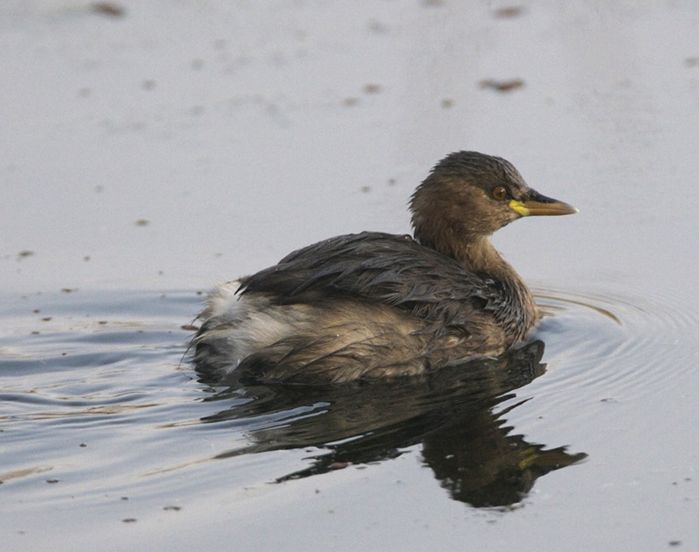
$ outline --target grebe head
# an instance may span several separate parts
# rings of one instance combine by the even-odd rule
[[[530,188],[515,167],[504,159],[475,152],[461,151],[448,155],[438,163],[412,196],[410,206],[415,237],[423,244],[448,253],[458,248],[458,244],[478,242],[514,220],[523,216],[540,215],[561,215],[577,213],[577,209],[566,203],[542,195]]]

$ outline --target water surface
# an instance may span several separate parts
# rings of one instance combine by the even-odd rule
[[[518,8],[491,2],[205,2],[121,2],[121,16],[95,12],[86,1],[10,0],[0,6],[0,113],[3,160],[0,166],[0,526],[8,550],[180,549],[387,550],[503,550],[650,550],[699,548],[699,442],[696,437],[699,294],[696,290],[699,81],[698,8],[690,3],[596,2],[573,6],[544,1]],[[313,389],[253,386],[231,388],[197,374],[186,354],[192,323],[208,286],[270,265],[297,247],[341,233],[371,230],[405,233],[409,227],[405,205],[413,189],[439,157],[457,149],[474,149],[511,159],[534,189],[580,207],[575,217],[518,221],[497,234],[495,244],[533,287],[547,315],[529,345],[502,359],[414,381]]]

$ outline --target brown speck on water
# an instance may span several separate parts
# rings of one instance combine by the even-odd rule
[[[380,21],[376,20],[370,20],[367,25],[370,32],[377,34],[384,34],[388,32],[388,27]]]
[[[367,185],[364,185],[363,187],[362,185],[360,189],[362,193],[367,193],[371,191],[371,187]]]
[[[493,14],[497,18],[505,19],[517,17],[524,13],[524,8],[521,6],[511,6],[507,7],[504,7],[494,10]]]
[[[359,99],[355,97],[348,97],[343,100],[343,105],[350,107],[358,105],[359,101]]]
[[[41,318],[41,320],[46,322],[52,320],[52,317],[45,317]]]
[[[454,102],[451,98],[445,98],[441,100],[441,107],[444,109],[448,109],[454,106]]]
[[[121,522],[126,523],[133,523],[137,521],[137,519],[135,518],[125,518],[121,520],[123,521]]]
[[[182,330],[189,331],[198,331],[199,329],[199,327],[195,325],[191,324],[185,324],[180,326]]]
[[[48,479],[47,478],[46,483],[51,484],[55,484],[59,482],[59,480],[57,479]]]
[[[481,88],[491,89],[500,92],[509,92],[517,89],[523,87],[525,83],[522,79],[513,79],[503,80],[489,79],[481,80],[479,84]]]
[[[115,3],[111,2],[94,2],[91,6],[91,10],[95,13],[106,16],[115,17],[123,17],[126,13],[125,9],[121,6]]]
[[[105,320],[99,320],[98,323],[100,325],[105,325],[109,322]]]
[[[137,226],[142,226],[140,227],[147,226],[150,224],[150,221],[146,219],[137,219],[134,224]]]
[[[61,291],[63,293],[72,293],[78,291],[78,289],[76,288],[62,288]]]
[[[35,252],[30,250],[23,250],[17,253],[18,260],[19,259],[21,259],[29,257],[35,255]]]
[[[380,93],[382,89],[381,85],[374,83],[369,83],[364,86],[363,90],[365,94],[376,94]]]
[[[180,506],[172,505],[167,505],[169,506],[164,506],[163,509],[165,511],[180,511],[182,508]]]

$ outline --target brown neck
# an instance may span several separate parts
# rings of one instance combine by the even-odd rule
[[[493,246],[487,236],[482,236],[466,241],[459,239],[453,239],[453,236],[436,236],[432,239],[424,239],[420,235],[416,236],[421,243],[457,260],[462,264],[467,271],[487,274],[499,280],[509,280],[513,279],[519,281],[519,277],[511,266],[504,260]]]

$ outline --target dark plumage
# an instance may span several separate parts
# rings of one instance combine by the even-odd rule
[[[538,319],[537,309],[526,285],[490,244],[489,235],[520,216],[569,214],[576,211],[567,204],[545,197],[529,188],[517,170],[506,160],[473,152],[456,152],[439,162],[412,196],[410,204],[415,238],[372,232],[335,237],[292,252],[274,266],[220,288],[210,295],[208,308],[200,315],[204,322],[195,339],[196,361],[202,369],[243,374],[265,381],[324,383],[358,379],[422,374],[454,362],[485,355],[499,355],[516,342],[522,341]]]

